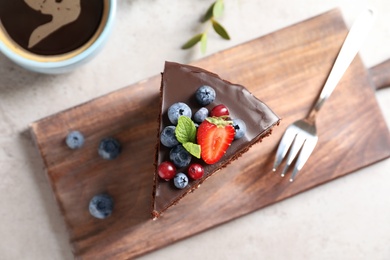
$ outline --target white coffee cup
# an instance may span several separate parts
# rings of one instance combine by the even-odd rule
[[[83,6],[80,2],[85,0],[24,0],[33,15],[42,15],[42,17],[53,17],[47,23],[38,26],[32,32],[29,38],[28,47],[20,45],[8,33],[4,24],[0,16],[0,51],[11,60],[23,68],[36,72],[48,74],[56,74],[69,72],[88,61],[98,53],[105,43],[112,29],[116,11],[116,0],[92,0],[99,1],[103,8],[100,21],[96,30],[91,37],[87,41],[76,48],[64,53],[56,54],[44,54],[31,51],[30,46],[33,48],[48,38],[55,34],[59,35],[61,28],[78,20],[83,14],[82,10]],[[56,10],[64,10],[68,11],[60,13]],[[89,5],[94,2],[88,2]],[[56,18],[60,15],[63,17]]]

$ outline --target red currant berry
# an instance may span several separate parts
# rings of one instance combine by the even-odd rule
[[[202,165],[194,163],[190,165],[188,170],[188,174],[191,178],[195,180],[199,179],[203,176],[204,172],[204,169]]]
[[[210,115],[216,117],[227,116],[229,115],[229,111],[227,107],[225,105],[221,104],[216,106],[211,110]]]
[[[176,168],[172,162],[166,161],[164,162],[162,162],[158,167],[157,172],[158,170],[158,175],[163,179],[167,181],[173,178],[176,174]]]

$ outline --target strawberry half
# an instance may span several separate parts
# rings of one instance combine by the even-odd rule
[[[235,133],[235,130],[231,122],[222,117],[209,117],[204,120],[200,125],[198,129],[197,136],[197,142],[201,147],[201,157],[205,163],[209,164],[213,164],[219,161],[233,141]]]

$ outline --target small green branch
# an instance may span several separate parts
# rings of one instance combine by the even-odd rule
[[[208,29],[211,25],[215,32],[221,37],[226,40],[230,40],[230,37],[227,31],[216,19],[222,16],[224,9],[224,0],[216,0],[208,9],[200,21],[204,23],[209,23],[209,25],[203,32],[196,35],[189,39],[182,47],[182,49],[187,49],[191,48],[200,42],[200,47],[203,54],[206,52],[207,46],[207,39]]]

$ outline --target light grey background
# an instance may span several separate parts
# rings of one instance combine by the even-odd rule
[[[0,259],[73,259],[65,227],[44,172],[39,156],[25,131],[31,122],[131,84],[161,72],[165,60],[187,63],[203,57],[198,48],[191,51],[183,51],[179,48],[187,39],[201,30],[198,23],[199,17],[213,1],[174,0],[119,0],[115,27],[107,45],[93,61],[69,75],[48,76],[31,73],[17,67],[0,55],[0,193]],[[147,255],[143,259],[265,259],[390,259],[390,160],[386,160],[362,170],[287,200]],[[370,67],[390,57],[390,2],[385,0],[316,0],[226,0],[226,10],[221,22],[228,30],[232,37],[231,41],[220,40],[215,34],[210,34],[207,55],[258,37],[337,7],[341,9],[349,27],[363,8],[371,5],[377,12],[376,25],[360,53],[366,66]],[[377,97],[388,124],[390,124],[390,89],[377,91]]]

